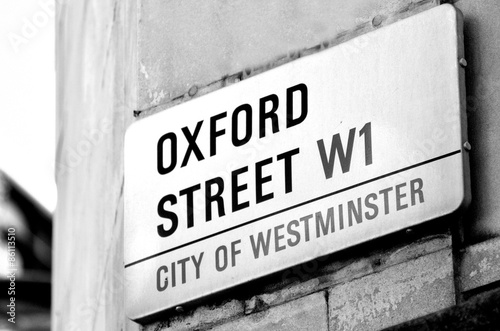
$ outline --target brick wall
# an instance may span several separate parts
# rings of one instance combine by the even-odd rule
[[[207,329],[222,330],[328,330],[328,324],[332,330],[374,330],[397,324],[450,306],[455,304],[454,276],[450,233],[446,224],[439,230],[425,226],[414,229],[411,233],[397,233],[386,238],[298,266],[256,282],[233,289],[208,303],[200,306],[186,307],[184,313],[170,312],[158,317],[162,321],[149,324],[144,330],[203,330]]]

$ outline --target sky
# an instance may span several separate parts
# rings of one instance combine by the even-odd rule
[[[54,0],[1,0],[0,5],[0,93],[0,169],[13,179],[50,212],[54,211],[57,199],[54,175],[55,150],[55,63]]]

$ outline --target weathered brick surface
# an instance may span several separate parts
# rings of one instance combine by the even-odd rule
[[[223,325],[213,328],[214,331],[248,331],[267,330],[282,331],[299,330],[303,331],[312,330],[317,331],[328,330],[327,319],[327,306],[325,292],[319,292],[310,295],[264,311],[254,314],[250,314],[245,317]]]
[[[221,323],[229,319],[238,315],[243,315],[243,303],[234,299],[219,306],[201,306],[196,309],[195,310],[184,315],[180,314],[168,320],[152,324],[145,327],[143,331],[152,331],[167,330],[172,331],[189,330],[203,328],[217,323]]]
[[[472,290],[500,280],[500,238],[496,238],[485,242],[468,247],[464,252],[461,259],[460,278],[460,290],[464,292]]]
[[[409,330],[420,331],[498,331],[500,328],[500,297],[500,289],[493,291],[484,293],[471,300],[459,305],[451,307],[441,311],[385,329],[384,331],[411,331]]]
[[[397,265],[380,272],[333,287],[329,292],[330,329],[338,331],[345,330],[376,330],[403,322],[450,306],[455,304],[453,272],[451,253],[451,249],[445,249],[408,262]]]
[[[263,293],[258,294],[245,302],[245,312],[257,311],[263,307],[277,305],[311,293],[319,290],[324,289],[368,275],[374,272],[378,272],[404,262],[445,249],[451,249],[451,236],[447,234],[441,234],[418,239],[404,243],[387,249],[383,249],[372,252],[366,256],[354,256],[348,259],[342,258],[331,263],[321,263],[314,261],[306,264],[283,272],[283,278],[295,278],[296,282],[282,288],[271,288]]]

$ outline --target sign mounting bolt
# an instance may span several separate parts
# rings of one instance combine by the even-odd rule
[[[372,20],[372,22],[371,22],[374,27],[377,27],[381,25],[384,19],[384,17],[380,15],[376,15]]]
[[[464,68],[467,67],[467,62],[465,58],[460,58],[459,60],[459,64],[462,65],[460,66]]]
[[[195,85],[193,85],[188,91],[188,95],[191,97],[193,97],[198,91],[198,87]]]
[[[177,313],[182,313],[184,312],[184,308],[181,306],[177,306],[176,305],[175,310]]]
[[[466,141],[463,146],[466,151],[471,151],[472,148],[470,143],[467,141]]]

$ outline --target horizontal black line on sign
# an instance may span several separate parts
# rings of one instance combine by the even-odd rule
[[[125,268],[129,267],[148,260],[194,244],[233,230],[262,220],[279,214],[305,205],[331,196],[348,191],[353,189],[370,183],[408,170],[415,168],[461,153],[461,150],[457,150],[413,165],[364,181],[353,185],[303,202],[271,213],[223,230],[175,247],[169,249],[135,261],[125,265]]]

